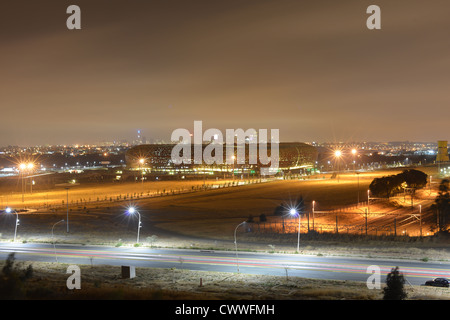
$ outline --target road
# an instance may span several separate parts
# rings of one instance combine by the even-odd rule
[[[370,275],[367,271],[368,267],[374,265],[380,267],[382,284],[384,283],[386,275],[393,267],[398,266],[401,272],[405,275],[408,282],[413,285],[422,285],[427,280],[437,277],[443,277],[450,278],[450,263],[411,261],[405,260],[369,259],[349,257],[336,257],[310,256],[290,254],[277,254],[238,252],[237,257],[235,252],[168,249],[135,248],[67,245],[37,244],[32,243],[22,244],[2,243],[0,247],[0,259],[5,260],[9,253],[14,252],[17,260],[26,261],[57,262],[71,264],[85,264],[122,266],[127,265],[138,267],[173,268],[195,270],[227,272],[239,272],[249,274],[256,274],[278,276],[294,276],[317,279],[361,281],[365,283]]]

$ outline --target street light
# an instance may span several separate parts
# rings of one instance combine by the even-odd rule
[[[357,153],[357,151],[354,147],[351,151],[351,152],[353,156],[353,161],[354,173],[356,170],[356,164],[355,157]]]
[[[30,162],[28,163],[20,163],[19,166],[19,172],[21,177],[22,183],[22,204],[24,201],[24,183],[25,185],[24,179],[25,179],[24,175],[26,171],[32,172],[30,171],[32,171],[34,167],[34,163]]]
[[[235,227],[234,236],[235,251],[236,255],[237,271],[239,274],[239,265],[238,260],[237,243],[236,232],[239,227],[240,225],[241,227],[241,225],[246,223],[246,221],[243,222],[237,225],[236,229]]]
[[[55,223],[52,228],[52,241],[54,246],[54,250],[56,262],[58,262],[56,252],[56,246],[54,240],[54,234],[53,232],[54,228],[58,223],[63,222],[64,222],[64,218],[63,220],[61,220]]]
[[[133,215],[136,213],[138,214],[138,223],[137,238],[137,242],[135,243],[139,243],[140,228],[142,227],[141,224],[141,216],[139,212],[133,207],[130,207],[127,211],[128,214]]]
[[[66,232],[69,233],[69,189],[74,186],[78,186],[79,184],[74,180],[70,183],[57,184],[54,186],[59,187],[63,187],[66,191]]]
[[[360,187],[359,178],[360,172],[356,172],[357,178],[357,204],[359,208],[360,198]]]
[[[141,173],[141,182],[143,186],[143,179],[144,181],[143,176],[143,172],[141,168],[141,166],[145,163],[145,159],[141,158],[140,160],[139,158],[139,169]]]
[[[297,248],[297,252],[299,252],[300,235],[300,218],[301,220],[300,215],[300,214],[295,208],[291,208],[289,212],[291,216],[292,216],[298,215],[298,222],[299,220],[298,229],[298,237]]]
[[[419,215],[420,230],[420,237],[422,237],[422,205],[419,205],[419,211],[420,217]]]
[[[231,157],[233,162],[232,167],[232,179],[234,180],[235,163],[235,161],[236,157],[234,155]]]
[[[315,201],[312,201],[312,207],[313,223],[313,229],[315,232]]]
[[[338,167],[337,174],[338,178],[338,182],[339,182],[340,164],[340,159],[342,155],[342,151],[341,150],[337,150],[334,152],[334,156],[335,156]]]
[[[9,214],[9,213],[13,213],[13,211],[16,215],[15,231],[14,236],[14,242],[16,241],[17,229],[17,228],[19,224],[18,214],[16,210],[12,210],[12,209],[8,207],[8,208],[5,209],[5,212]]]

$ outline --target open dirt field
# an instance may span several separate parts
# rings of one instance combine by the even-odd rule
[[[398,255],[398,247],[414,247],[414,251],[402,249],[404,255],[410,257],[413,251],[419,260],[425,257],[448,260],[447,246],[426,238],[412,243],[410,237],[397,237],[395,241],[389,238],[377,239],[386,241],[382,244],[366,237],[366,222],[365,209],[370,208],[367,217],[367,235],[389,237],[396,232],[398,236],[418,235],[419,221],[411,217],[408,200],[403,203],[402,197],[397,197],[393,203],[371,199],[369,208],[366,199],[368,186],[374,177],[397,173],[402,170],[361,173],[358,178],[354,173],[341,174],[339,181],[322,175],[314,179],[278,180],[244,184],[233,186],[231,181],[190,181],[150,182],[141,184],[102,186],[85,186],[77,190],[79,198],[97,194],[116,194],[127,192],[133,196],[136,189],[163,190],[180,190],[184,188],[184,193],[136,197],[112,201],[99,199],[83,205],[72,205],[70,199],[69,216],[70,233],[66,233],[66,223],[54,224],[66,218],[66,207],[61,205],[54,213],[44,209],[31,213],[20,213],[20,223],[17,234],[19,241],[52,241],[52,228],[56,242],[91,244],[133,244],[136,238],[137,217],[127,216],[125,212],[130,205],[136,206],[142,217],[141,241],[148,244],[151,236],[158,236],[154,245],[164,247],[194,247],[233,250],[233,237],[236,226],[250,217],[254,217],[254,222],[237,230],[241,250],[245,250],[282,251],[293,252],[297,238],[298,219],[274,217],[274,209],[281,204],[288,206],[302,196],[306,206],[306,213],[301,220],[301,251],[305,253],[379,255]],[[425,190],[415,202],[423,204],[423,236],[430,232],[427,223],[433,223],[431,213],[426,210],[434,197]],[[14,215],[1,215],[0,220],[1,237],[5,242],[13,237],[15,220]],[[317,231],[335,234],[337,224],[339,237],[325,237],[321,239],[304,234],[313,228]],[[259,217],[263,212],[267,217],[267,222],[259,223]],[[311,212],[314,199],[316,216],[313,223]],[[204,191],[196,187],[205,184],[212,188]],[[62,196],[61,191],[54,191],[53,197]],[[358,189],[361,203],[357,207]],[[362,236],[356,238],[345,235]],[[429,171],[434,168],[423,168]]]

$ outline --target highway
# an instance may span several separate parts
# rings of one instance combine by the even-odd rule
[[[0,259],[5,260],[10,252],[15,252],[15,256],[18,261],[31,261],[54,262],[82,265],[101,265],[146,267],[161,268],[172,268],[207,271],[230,272],[238,272],[248,274],[270,275],[275,276],[286,276],[286,271],[290,277],[296,276],[305,278],[358,281],[366,282],[371,273],[366,272],[369,266],[375,265],[380,268],[382,283],[384,283],[386,275],[393,267],[398,266],[400,270],[405,276],[410,285],[422,285],[427,280],[437,277],[450,278],[450,263],[413,261],[405,260],[371,259],[348,257],[311,256],[291,254],[276,254],[245,252],[238,252],[237,256],[235,251],[212,251],[204,250],[134,248],[72,245],[50,244],[41,244],[31,243],[21,244],[1,243],[0,248]]]

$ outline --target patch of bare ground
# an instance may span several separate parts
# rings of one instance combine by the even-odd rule
[[[136,268],[136,277],[132,279],[122,279],[120,267],[81,265],[81,289],[67,290],[66,281],[69,276],[66,272],[68,265],[55,263],[32,262],[33,274],[9,299],[49,300],[203,300],[378,300],[383,298],[382,288],[377,290],[369,290],[365,283],[346,281],[307,279],[288,276],[273,276],[237,274],[176,269]],[[445,300],[450,299],[450,290],[446,288],[436,288],[406,285],[409,300]],[[23,269],[28,266],[30,262],[21,262],[16,266]]]

